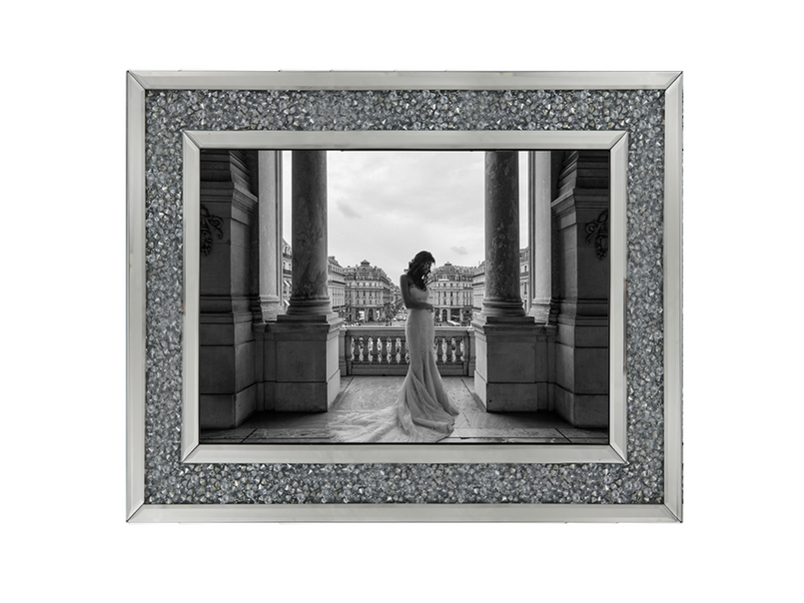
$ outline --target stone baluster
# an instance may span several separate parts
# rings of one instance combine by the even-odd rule
[[[390,356],[389,348],[390,344],[389,340],[389,336],[382,336],[381,339],[382,352],[381,353],[381,364],[389,364],[389,354]]]

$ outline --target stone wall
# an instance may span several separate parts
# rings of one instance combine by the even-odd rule
[[[607,151],[568,152],[564,159],[559,181],[559,192],[552,205],[558,237],[554,265],[558,278],[558,330],[555,349],[556,365],[554,404],[557,412],[574,425],[586,427],[608,426],[609,366],[608,360],[610,267],[608,249],[609,157]]]
[[[205,151],[201,154],[201,205],[200,314],[199,388],[200,396],[200,420],[202,428],[227,428],[236,426],[257,408],[257,391],[255,373],[255,341],[252,330],[252,223],[255,219],[257,203],[254,157],[243,151]]]

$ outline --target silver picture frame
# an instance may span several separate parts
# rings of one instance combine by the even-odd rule
[[[130,522],[350,521],[435,521],[680,522],[682,518],[682,342],[681,205],[682,125],[681,120],[682,74],[678,72],[471,73],[399,72],[136,72],[127,73],[127,467],[126,519]],[[659,504],[338,503],[270,504],[152,504],[146,501],[146,322],[149,310],[146,293],[146,92],[163,90],[300,90],[323,91],[360,90],[607,90],[660,90],[664,97],[663,278],[663,497]],[[626,205],[628,197],[628,132],[615,126],[612,130],[421,131],[182,130],[182,174],[183,178],[182,383],[180,462],[192,464],[327,463],[433,463],[628,464],[626,361],[627,279]],[[602,149],[610,151],[611,205],[610,237],[611,269],[609,444],[605,445],[479,445],[461,449],[446,446],[298,444],[226,445],[198,444],[198,357],[199,161],[202,148],[277,149],[353,148],[368,149]]]

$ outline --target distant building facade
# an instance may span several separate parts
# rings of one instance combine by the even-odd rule
[[[430,300],[435,309],[435,318],[437,322],[462,324],[467,325],[471,322],[473,303],[473,284],[474,268],[454,265],[448,262],[436,268],[431,275],[432,280],[429,286],[431,291]]]
[[[345,268],[345,299],[344,316],[347,320],[357,322],[377,322],[391,319],[395,310],[394,303],[395,296],[394,285],[383,269],[372,265],[367,260],[363,260],[358,266]]]
[[[532,299],[532,293],[529,289],[530,273],[529,252],[529,248],[520,249],[519,263],[520,265],[519,273],[520,277],[520,296],[522,300],[524,309],[526,314],[529,312]],[[482,310],[482,304],[485,293],[485,262],[481,262],[479,266],[474,269],[472,280],[472,286],[473,295],[472,307],[476,318]]]
[[[292,291],[292,248],[283,237],[282,244],[282,314],[287,309]]]
[[[479,265],[474,268],[472,278],[473,304],[473,318],[479,318],[480,313],[482,310],[482,304],[485,293],[485,261],[481,261]]]
[[[328,290],[331,304],[333,311],[341,318],[345,317],[346,299],[346,279],[347,269],[339,264],[334,256],[328,256]]]
[[[401,304],[401,293],[398,286],[394,285],[382,269],[371,265],[365,259],[359,266],[349,267],[341,266],[334,256],[328,256],[328,292],[332,309],[338,316],[349,321],[360,321],[373,322],[390,319],[395,311]],[[289,303],[292,291],[292,248],[283,238],[282,253],[282,300],[283,314]]]
[[[520,249],[520,295],[523,302],[523,306],[526,314],[529,312],[532,295],[530,294],[529,287],[530,272],[529,257],[529,248]]]

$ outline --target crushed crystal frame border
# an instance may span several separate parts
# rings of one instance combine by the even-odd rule
[[[467,73],[253,72],[128,72],[127,248],[128,252],[127,295],[127,520],[132,522],[215,521],[655,521],[681,521],[681,152],[681,110],[682,76],[679,72],[632,73]],[[145,385],[147,304],[145,292],[146,92],[150,90],[496,90],[658,90],[664,93],[663,288],[663,344],[664,430],[663,495],[661,504],[477,504],[473,503],[415,504],[352,503],[298,504],[145,504],[146,396]],[[612,424],[613,443],[621,442],[624,449],[611,460],[547,457],[513,462],[625,462],[625,437],[616,438],[617,422]],[[566,130],[533,132],[547,138],[605,133]],[[198,149],[198,140],[206,137],[204,132],[183,133],[186,160],[189,139]],[[470,131],[478,138],[506,135],[499,131]],[[235,141],[257,133],[229,132]],[[412,457],[405,462],[446,462]],[[222,457],[194,462],[230,462]],[[185,196],[192,187],[185,178]],[[626,156],[628,147],[622,144],[619,151]],[[257,462],[238,458],[235,462]],[[297,137],[301,131],[287,131]],[[183,452],[182,462],[190,460]]]

